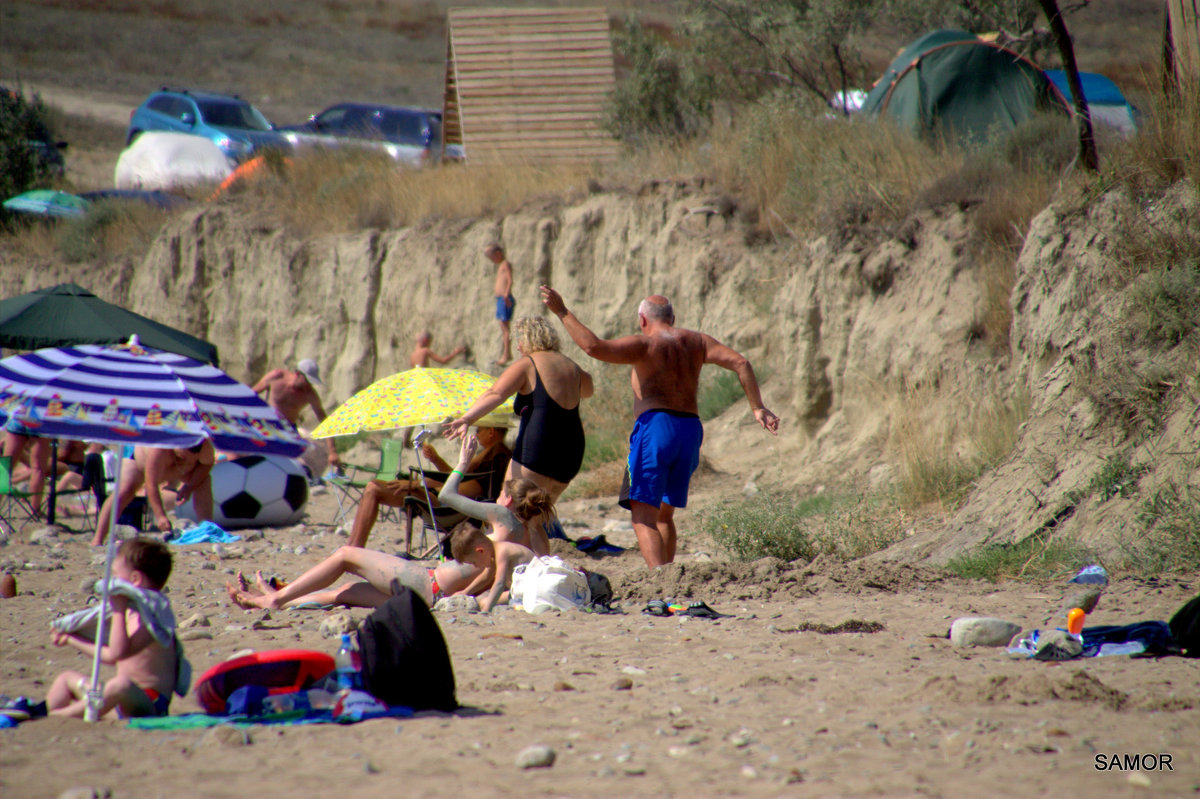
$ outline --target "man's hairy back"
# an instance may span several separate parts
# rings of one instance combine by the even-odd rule
[[[706,345],[703,335],[695,331],[679,328],[671,328],[647,335],[647,347],[644,356],[635,364],[632,380],[635,397],[635,415],[650,409],[660,408],[693,413],[697,413],[697,396],[699,376],[706,357]]]

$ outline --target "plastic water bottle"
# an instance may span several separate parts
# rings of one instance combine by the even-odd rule
[[[361,665],[361,656],[356,643],[352,635],[347,633],[342,635],[341,644],[335,658],[335,672],[338,689],[362,690]]]

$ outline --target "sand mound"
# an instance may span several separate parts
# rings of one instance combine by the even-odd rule
[[[955,676],[935,676],[926,681],[919,694],[957,704],[1010,702],[1023,705],[1033,705],[1055,700],[1100,704],[1112,710],[1121,710],[1129,703],[1129,695],[1105,685],[1101,681],[1082,670],[1073,671],[1065,680],[1059,674],[1042,669],[1039,663],[1030,665],[1039,671],[1017,676],[995,675],[978,681],[962,680]]]

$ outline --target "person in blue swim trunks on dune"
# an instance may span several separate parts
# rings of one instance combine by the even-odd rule
[[[512,360],[510,323],[512,319],[515,302],[512,292],[513,282],[513,272],[504,250],[498,243],[492,242],[485,247],[484,254],[496,267],[494,293],[496,308],[495,314],[501,331],[501,344],[500,353],[496,361],[497,365],[504,366]]]
[[[567,309],[561,295],[544,284],[540,290],[544,305],[561,320],[574,341],[586,354],[605,362],[631,365],[636,419],[630,439],[630,453],[626,471],[627,493],[623,485],[621,504],[632,511],[632,523],[645,561],[651,569],[674,561],[676,545],[675,508],[686,506],[690,477],[698,464],[703,432],[697,405],[699,375],[704,364],[714,364],[735,372],[760,426],[775,435],[781,420],[764,406],[753,367],[745,357],[705,333],[674,327],[675,317],[670,300],[657,294],[644,299],[638,309],[639,334],[608,340],[599,338]]]

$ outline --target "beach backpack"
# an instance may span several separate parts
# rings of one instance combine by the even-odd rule
[[[1188,602],[1175,613],[1168,623],[1176,644],[1183,650],[1183,655],[1187,657],[1200,658],[1200,595]]]
[[[358,631],[358,644],[361,655],[363,685],[364,689],[390,706],[407,706],[415,711],[426,710],[454,711],[457,707],[455,680],[450,657],[442,632],[430,609],[420,597],[408,587],[394,581],[391,586],[393,595],[362,622]]]
[[[588,606],[607,608],[614,598],[614,592],[610,581],[605,575],[585,569],[582,569],[586,577],[590,597]]]

